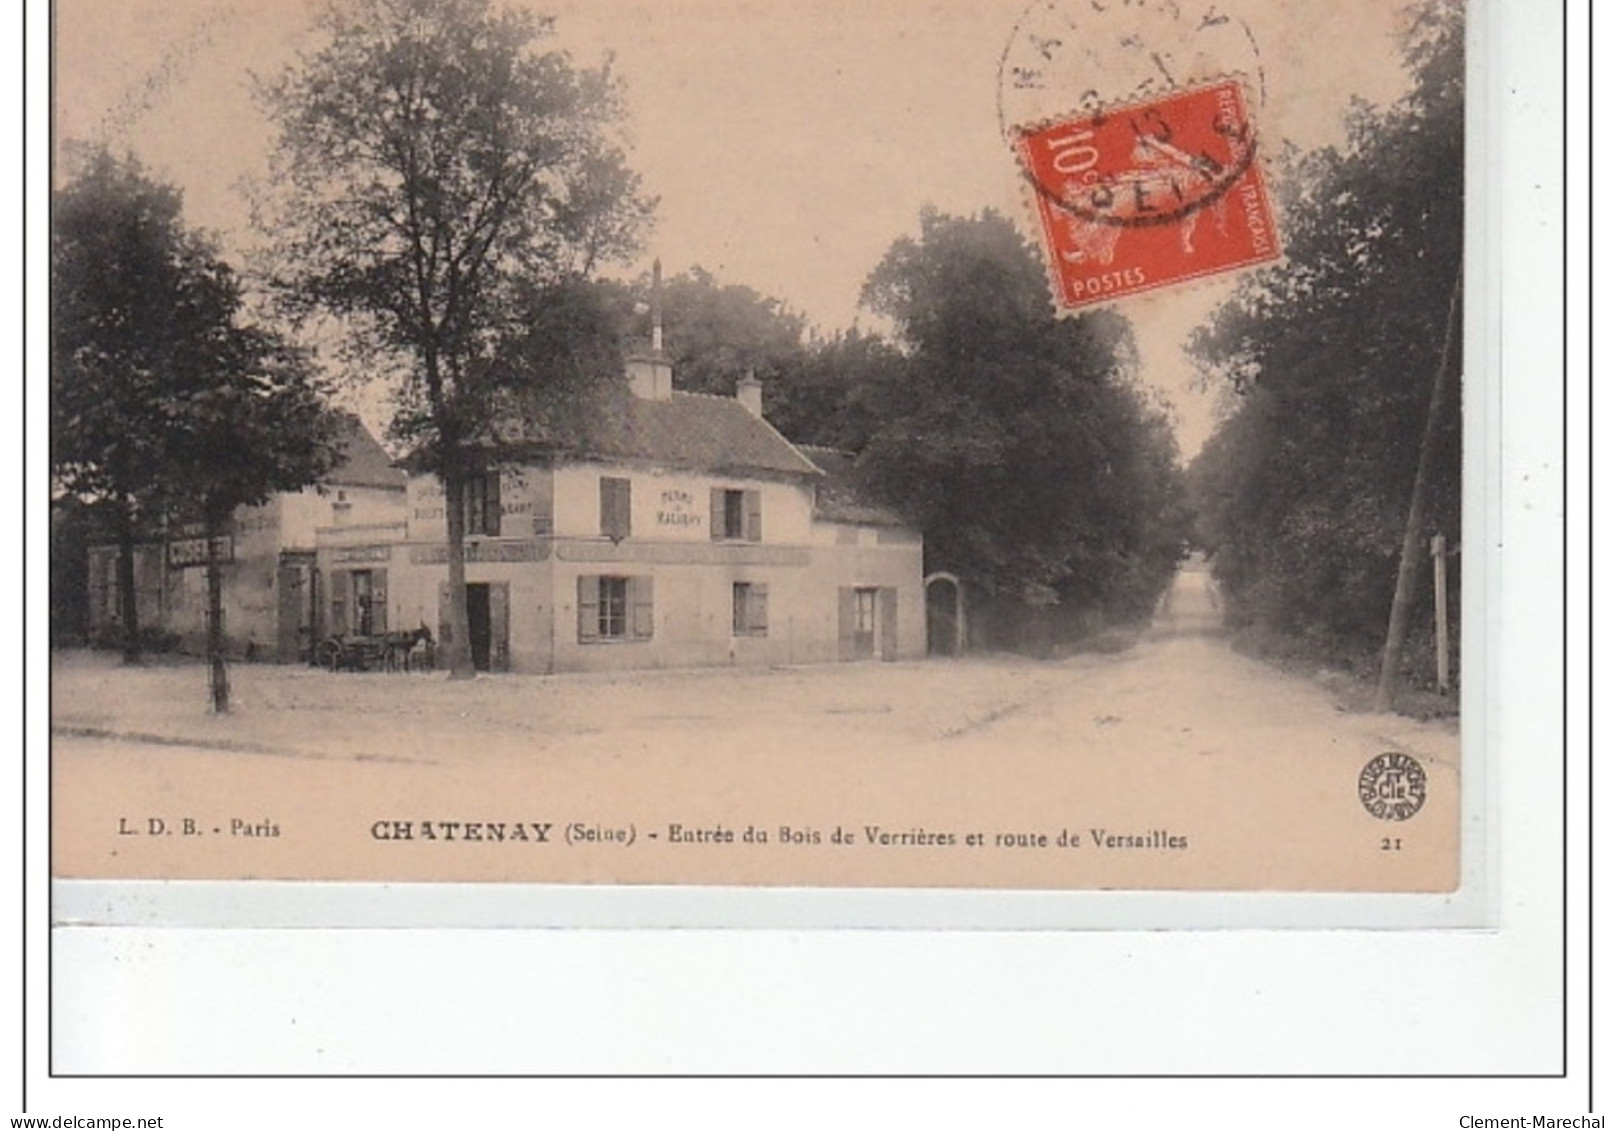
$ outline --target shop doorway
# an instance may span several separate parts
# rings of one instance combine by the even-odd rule
[[[491,671],[492,641],[492,631],[490,586],[485,583],[469,583],[466,587],[466,598],[469,640],[473,665],[477,671]]]
[[[475,670],[498,672],[508,671],[510,666],[510,584],[506,582],[471,582],[466,584],[467,646]],[[441,582],[438,591],[439,626],[438,631],[439,657],[443,655],[442,650],[453,643],[448,582]]]

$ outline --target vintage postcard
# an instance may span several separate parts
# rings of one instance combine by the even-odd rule
[[[334,884],[473,885],[486,896],[537,884],[560,906],[579,892],[1001,893],[1339,896],[1332,922],[1482,924],[1489,914],[1488,737],[1480,724],[1490,504],[1473,469],[1492,457],[1495,362],[1477,345],[1466,222],[1482,204],[1465,126],[1468,11],[1459,0],[1277,2],[610,0],[57,0],[55,18],[51,407],[51,859],[64,921],[88,914],[76,893],[134,880],[275,881],[285,920]],[[1226,911],[1195,903],[1147,922],[1222,925]],[[887,896],[844,913],[847,922],[891,922]],[[1020,907],[1021,924],[1107,922]]]

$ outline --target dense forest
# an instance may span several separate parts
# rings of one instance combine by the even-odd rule
[[[1403,48],[1412,88],[1387,109],[1357,108],[1344,146],[1282,157],[1287,263],[1248,277],[1194,338],[1192,349],[1210,380],[1227,390],[1235,406],[1189,469],[1197,540],[1211,555],[1229,623],[1254,645],[1369,672],[1380,664],[1405,535],[1418,549],[1402,675],[1426,685],[1433,679],[1433,596],[1429,537],[1442,534],[1449,549],[1451,637],[1458,637],[1461,488],[1463,167],[1463,5],[1455,0],[1430,0],[1413,9]]]

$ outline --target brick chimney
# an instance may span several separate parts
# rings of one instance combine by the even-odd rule
[[[753,371],[749,370],[737,383],[736,399],[755,416],[763,418],[763,386]]]

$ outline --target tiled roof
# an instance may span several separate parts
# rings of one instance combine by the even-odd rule
[[[321,481],[327,486],[405,488],[407,477],[405,472],[394,465],[393,460],[357,416],[343,413],[338,441],[343,455],[337,467]]]
[[[580,442],[567,447],[573,457],[634,460],[721,473],[766,472],[818,477],[821,470],[775,429],[733,398],[674,390],[670,399],[658,400],[628,396],[590,421]]]
[[[798,449],[825,473],[816,485],[815,516],[826,521],[882,526],[903,526],[908,525],[897,512],[871,501],[859,487],[854,473],[855,457],[849,453],[830,448],[802,445]]]

